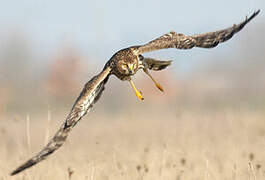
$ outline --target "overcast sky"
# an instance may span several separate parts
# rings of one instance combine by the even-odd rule
[[[7,1],[1,0],[0,13],[0,36],[12,36],[13,32],[20,31],[25,35],[34,51],[42,55],[49,54],[64,43],[73,45],[86,55],[95,57],[103,61],[107,61],[116,51],[122,48],[133,45],[142,44],[172,30],[183,33],[188,34],[200,33],[225,28],[244,20],[246,15],[251,15],[256,9],[261,9],[261,14],[248,26],[255,26],[255,23],[259,23],[264,22],[265,18],[263,10],[265,9],[265,0],[193,0],[133,0],[129,1],[121,0],[114,1],[110,0],[96,0],[98,1],[80,0],[9,0]],[[159,56],[175,60],[181,58],[187,59],[180,62],[180,67],[199,57],[203,58],[204,55],[197,52],[198,50],[193,50],[189,53],[181,51],[168,50],[158,55],[155,52],[154,56]],[[235,37],[233,41],[214,50],[217,54],[232,51],[239,41]],[[241,35],[249,32],[247,27]]]

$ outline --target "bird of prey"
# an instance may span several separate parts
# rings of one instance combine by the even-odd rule
[[[49,155],[62,146],[71,130],[88,111],[90,111],[93,106],[101,96],[110,75],[114,75],[122,81],[128,81],[131,85],[137,97],[141,100],[143,100],[142,94],[135,86],[132,80],[132,76],[139,70],[142,69],[151,79],[159,90],[163,91],[162,86],[153,78],[149,72],[149,70],[159,71],[165,68],[171,64],[171,61],[163,61],[145,57],[141,54],[157,50],[170,48],[183,49],[190,49],[194,47],[207,48],[211,48],[215,47],[220,43],[224,42],[231,38],[234,34],[238,32],[260,12],[259,10],[253,13],[248,19],[248,17],[242,22],[236,25],[235,24],[231,27],[221,30],[207,33],[188,36],[186,35],[174,32],[170,32],[143,45],[134,46],[123,49],[115,53],[105,65],[101,72],[86,83],[81,93],[77,99],[65,121],[56,133],[55,135],[43,149],[37,154],[13,171],[10,175],[14,175],[32,166],[45,159]]]

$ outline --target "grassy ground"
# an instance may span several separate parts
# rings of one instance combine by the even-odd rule
[[[46,136],[51,137],[64,118],[66,114],[51,114],[51,121],[48,125],[47,114],[30,115],[27,127],[26,117],[15,118],[12,116],[2,117],[0,121],[0,180],[13,179],[53,179],[124,180],[159,180],[231,180],[260,180],[265,179],[265,112],[260,110],[242,109],[227,109],[210,111],[173,108],[166,110],[161,110],[158,105],[146,110],[129,108],[126,112],[108,115],[95,111],[81,121],[74,129],[65,145],[45,161],[26,171],[14,177],[9,176],[10,171],[19,165],[41,149],[46,140]]]

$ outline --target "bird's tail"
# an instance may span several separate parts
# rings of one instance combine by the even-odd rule
[[[165,61],[157,60],[153,58],[144,58],[144,62],[147,64],[148,68],[148,69],[156,71],[159,71],[164,69],[170,65],[171,65],[172,61]]]

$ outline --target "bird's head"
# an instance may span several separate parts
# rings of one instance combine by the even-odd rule
[[[117,66],[117,68],[121,74],[130,75],[131,75],[135,74],[138,68],[137,69],[138,65],[138,62],[136,61],[129,61],[126,59],[118,61]]]
[[[136,73],[138,69],[138,56],[134,54],[131,50],[132,49],[126,49],[121,51],[116,54],[116,67],[118,71],[122,74],[127,75],[132,75]]]

